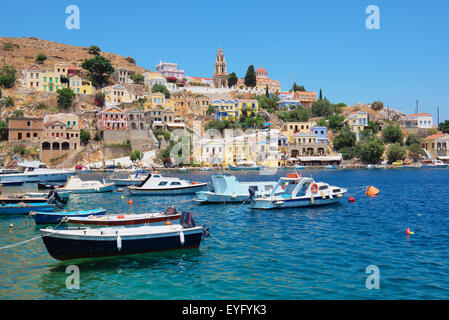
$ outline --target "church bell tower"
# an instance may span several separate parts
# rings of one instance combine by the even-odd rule
[[[221,48],[219,48],[217,53],[216,56],[215,68],[214,77],[214,86],[217,88],[228,88],[228,75],[226,67],[226,63],[225,59],[224,54]]]

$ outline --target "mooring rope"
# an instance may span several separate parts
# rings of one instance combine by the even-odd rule
[[[210,235],[216,240],[223,246],[225,247],[226,245],[221,241],[214,236],[210,231],[203,227],[203,228],[206,232],[206,233]]]

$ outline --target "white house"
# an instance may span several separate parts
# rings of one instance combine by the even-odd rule
[[[418,114],[407,115],[405,118],[405,127],[408,128],[421,128],[425,129],[432,128],[433,126],[433,118],[431,114],[427,113],[416,113]]]

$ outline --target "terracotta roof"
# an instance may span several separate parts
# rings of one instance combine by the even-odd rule
[[[438,134],[434,134],[423,139],[426,140],[433,140],[441,137],[445,134],[443,133],[436,133]]]
[[[423,113],[415,113],[417,114],[406,115],[406,117],[422,116],[433,116],[430,114],[425,112]]]

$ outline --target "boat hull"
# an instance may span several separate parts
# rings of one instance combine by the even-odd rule
[[[68,188],[56,189],[57,192],[62,191],[69,191],[74,194],[79,194],[96,193],[100,193],[111,192],[114,190],[115,184],[110,184],[102,187],[96,188],[73,189]]]
[[[202,204],[213,203],[241,203],[248,199],[249,195],[250,194],[242,195],[232,195],[218,194],[211,192],[198,192],[196,195],[195,202]]]
[[[143,183],[144,179],[140,180],[119,179],[118,179],[104,179],[109,183],[113,183],[117,186],[137,186]]]
[[[28,214],[32,211],[39,210],[37,211],[48,212],[53,212],[55,209],[55,205],[43,204],[45,203],[39,204],[35,204],[31,203],[29,204],[24,206],[15,204],[6,205],[4,206],[0,206],[0,215],[22,214]]]
[[[265,168],[266,167],[255,166],[257,167],[244,167],[228,165],[229,169],[233,171],[252,171],[261,170]]]
[[[121,219],[117,218],[111,219],[90,219],[86,218],[80,219],[71,219],[72,217],[67,218],[67,223],[72,224],[91,226],[132,226],[145,224],[160,225],[165,225],[169,221],[180,220],[180,214],[176,214],[178,215],[162,216],[143,218],[139,217],[131,218],[126,218]]]
[[[254,200],[251,204],[251,209],[270,209],[293,208],[308,207],[329,205],[339,203],[342,198],[343,197],[333,196],[333,198],[326,196],[324,200],[322,196],[317,195],[313,197],[313,203],[310,197],[306,198],[290,199],[277,199],[273,200],[267,199],[258,199]]]
[[[36,225],[51,224],[57,224],[61,222],[64,218],[69,217],[84,217],[92,215],[104,215],[106,212],[106,210],[103,209],[99,210],[93,210],[81,212],[51,212],[47,213],[41,212],[33,212],[33,217],[35,221]]]
[[[88,258],[118,256],[137,254],[180,249],[199,248],[202,238],[202,228],[183,229],[184,239],[184,243],[181,242],[180,232],[176,231],[169,233],[138,236],[121,236],[121,248],[118,247],[118,243],[117,236],[91,237],[85,236],[84,238],[80,236],[62,236],[53,234],[44,229],[40,231],[44,236],[42,239],[50,255],[57,260],[66,260]]]
[[[0,182],[5,183],[21,183],[19,182],[31,183],[44,181],[49,182],[60,182],[65,181],[71,176],[75,175],[75,172],[67,172],[63,173],[35,174],[28,173],[30,174],[8,174],[0,176]]]
[[[207,183],[202,183],[200,184],[190,185],[186,187],[171,188],[157,189],[148,189],[137,187],[132,187],[132,186],[128,188],[132,195],[177,195],[190,194],[198,192],[203,190],[207,187]]]

